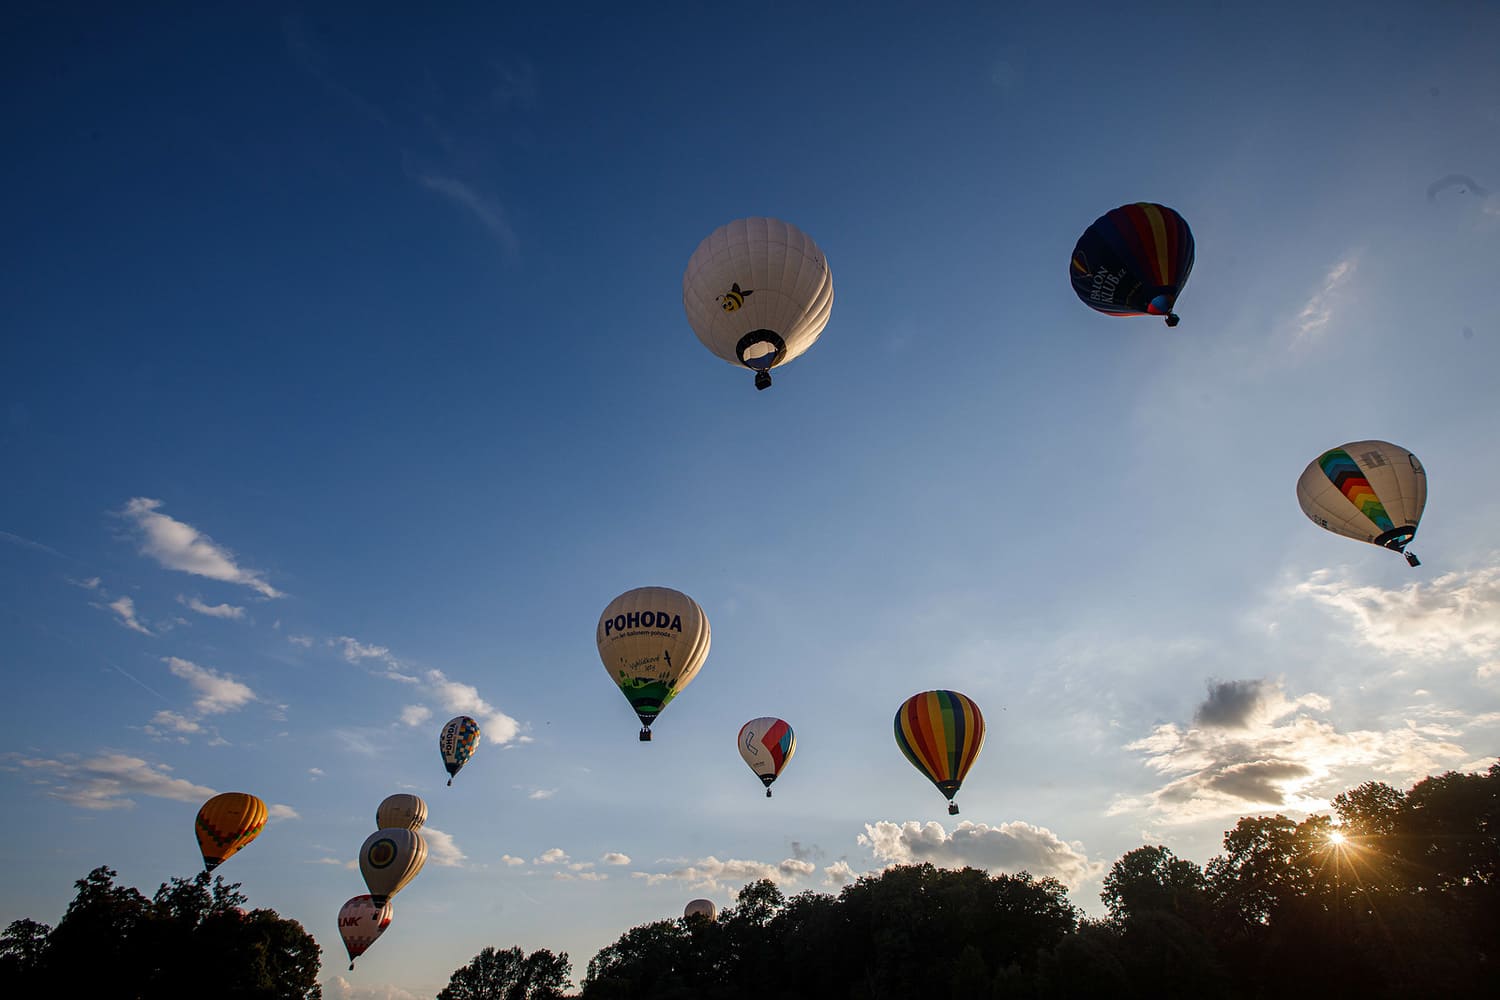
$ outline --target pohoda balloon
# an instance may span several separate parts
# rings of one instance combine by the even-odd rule
[[[406,885],[422,870],[427,854],[427,847],[421,835],[414,830],[402,828],[386,828],[375,831],[367,837],[360,851],[359,861],[361,871],[374,903],[382,906]]]
[[[651,740],[651,726],[670,701],[695,677],[708,655],[712,633],[706,615],[696,601],[679,591],[662,587],[644,587],[630,590],[611,601],[600,616],[596,631],[597,648],[606,672],[628,700],[643,725],[638,737],[643,742]]]
[[[417,830],[425,823],[428,813],[427,805],[424,800],[414,794],[398,793],[389,796],[381,802],[377,809],[376,816],[377,829],[386,828],[402,828]]]
[[[894,729],[896,742],[907,759],[949,799],[949,814],[960,812],[953,798],[983,746],[985,727],[982,715],[972,700],[960,693],[947,690],[931,690],[914,695],[903,703],[895,716]]]
[[[828,323],[833,299],[832,277],[825,257],[814,241],[790,222],[752,216],[725,224],[706,237],[691,256],[683,277],[683,302],[689,323],[702,343],[726,362],[753,370],[757,390],[771,386],[770,370],[803,354],[816,340]]]
[[[790,725],[779,718],[763,717],[749,721],[740,729],[737,739],[739,752],[746,763],[761,780],[766,789],[766,798],[772,797],[771,786],[792,757],[796,747],[796,737]]]
[[[1188,223],[1173,209],[1154,203],[1138,203],[1121,206],[1098,218],[1078,239],[1071,259],[1070,274],[1075,293],[1088,307],[1113,316],[1162,315],[1169,327],[1175,327],[1180,319],[1172,310],[1192,270],[1196,246]]]
[[[393,912],[391,901],[387,900],[383,905],[377,905],[370,894],[352,897],[341,908],[338,915],[339,931],[350,959],[349,970],[353,971],[355,959],[365,953],[391,923]]]
[[[266,823],[268,812],[265,802],[256,796],[247,793],[229,792],[213,796],[200,808],[195,821],[195,832],[207,871],[212,872],[215,868],[259,836]]]
[[[458,716],[446,723],[440,733],[439,747],[449,778],[447,784],[452,785],[454,776],[462,769],[476,750],[480,742],[480,730],[476,721],[468,716]]]
[[[702,918],[712,922],[717,919],[717,908],[715,902],[702,898],[691,900],[686,904],[683,915],[685,920],[695,918]]]
[[[1369,440],[1348,443],[1323,453],[1307,465],[1297,484],[1297,497],[1302,510],[1314,523],[1332,532],[1402,553],[1411,567],[1421,565],[1415,554],[1404,551],[1415,535],[1427,498],[1427,475],[1415,455],[1403,448],[1385,441]]]

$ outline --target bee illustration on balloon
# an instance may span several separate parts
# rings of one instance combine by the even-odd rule
[[[737,282],[732,284],[731,290],[723,295],[717,297],[716,301],[720,301],[722,309],[726,312],[735,312],[744,305],[744,299],[753,294],[753,290],[742,290]]]

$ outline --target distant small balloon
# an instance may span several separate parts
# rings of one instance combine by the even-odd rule
[[[465,765],[477,749],[481,739],[480,728],[475,720],[467,716],[458,716],[446,723],[440,733],[439,746],[445,768],[450,777],[447,784],[451,787],[454,777]]]
[[[706,918],[709,922],[717,919],[717,905],[709,899],[700,898],[689,901],[686,905],[684,911],[684,919],[690,919],[696,917]]]

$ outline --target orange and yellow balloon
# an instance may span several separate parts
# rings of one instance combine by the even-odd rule
[[[985,730],[984,720],[976,704],[965,695],[950,690],[931,690],[914,695],[902,704],[894,719],[895,740],[906,758],[933,783],[949,801],[949,814],[956,814],[960,811],[953,798],[982,748]]]
[[[199,809],[195,824],[196,835],[206,868],[210,872],[255,839],[262,832],[269,812],[264,801],[249,793],[229,792],[213,796]]]

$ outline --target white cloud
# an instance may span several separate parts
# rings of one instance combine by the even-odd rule
[[[553,847],[544,852],[539,856],[532,859],[532,863],[536,865],[556,865],[565,863],[569,860],[569,856],[560,848]]]
[[[1313,716],[1330,710],[1329,700],[1313,693],[1292,700],[1278,683],[1261,680],[1214,684],[1191,725],[1163,724],[1125,748],[1144,754],[1146,766],[1170,779],[1163,786],[1143,796],[1118,798],[1109,809],[1111,814],[1143,810],[1168,823],[1179,823],[1243,815],[1247,810],[1270,809],[1312,812],[1328,808],[1328,797],[1369,778],[1372,772],[1395,784],[1406,784],[1470,758],[1471,754],[1452,739],[1458,732],[1449,723],[1408,719],[1403,727],[1386,731],[1339,731],[1333,724]],[[1232,686],[1236,692],[1227,696],[1219,689]],[[1236,705],[1226,716],[1223,707],[1228,702]]]
[[[527,797],[532,800],[541,800],[553,797],[556,793],[556,789],[535,789]]]
[[[352,637],[346,636],[341,636],[336,639],[327,640],[330,645],[340,645],[342,654],[345,660],[352,664],[356,664],[365,659],[376,659],[395,664],[388,648],[371,644],[367,645]]]
[[[268,598],[284,596],[268,583],[261,572],[240,567],[235,561],[233,554],[193,527],[159,512],[162,501],[137,496],[127,503],[121,514],[134,522],[144,535],[140,552],[153,558],[164,567],[208,578],[247,586]]]
[[[1495,657],[1500,656],[1500,565],[1448,573],[1425,583],[1415,582],[1393,590],[1358,584],[1322,569],[1291,589],[1293,596],[1309,599],[1350,621],[1356,641],[1387,654],[1429,659],[1461,656],[1481,661],[1474,666],[1480,674],[1493,669]]]
[[[1338,290],[1353,274],[1357,265],[1356,259],[1352,255],[1336,263],[1325,276],[1322,286],[1309,300],[1299,314],[1298,325],[1301,336],[1308,337],[1319,331],[1331,321]]]
[[[500,859],[502,863],[508,866],[520,866],[526,863],[524,859],[507,854],[503,854]]]
[[[609,879],[607,874],[590,871],[554,871],[551,876],[554,880],[565,881],[601,881]]]
[[[114,752],[105,752],[91,758],[81,759],[70,755],[62,759],[28,758],[13,753],[2,756],[7,769],[20,773],[46,789],[49,795],[78,807],[93,810],[105,810],[133,807],[133,795],[145,795],[177,801],[198,804],[215,794],[213,789],[171,776],[167,765],[153,765],[139,758]]]
[[[480,722],[483,740],[497,744],[508,744],[519,736],[519,722],[485,701],[474,686],[451,680],[441,671],[434,669],[426,673],[425,680],[433,697],[440,702],[447,711],[472,716]]]
[[[428,862],[443,867],[461,867],[467,856],[458,847],[450,834],[427,825],[419,831],[428,847]]]
[[[178,595],[178,601],[197,613],[207,616],[232,620],[241,620],[245,618],[246,612],[243,607],[223,603],[216,605],[208,605],[198,597],[186,598],[182,595]]]
[[[606,864],[616,866],[621,866],[630,864],[631,860],[629,856],[618,852],[608,852],[601,857],[601,861]]]
[[[293,820],[301,818],[294,808],[288,805],[276,803],[272,804],[268,807],[268,818],[276,820]]]
[[[307,773],[315,778],[324,776],[324,772],[321,768],[313,767],[308,769]]]
[[[427,995],[431,990],[422,993],[414,993],[402,988],[387,984],[355,984],[344,978],[342,973],[320,983],[324,1000],[428,1000]]]
[[[197,722],[179,714],[165,710],[157,712],[146,729],[152,735],[157,735],[161,732],[166,732],[182,734],[195,734],[203,731],[203,727]]]
[[[871,849],[877,859],[892,864],[932,863],[940,867],[954,868],[967,866],[993,871],[1017,872],[1024,870],[1037,877],[1052,876],[1071,888],[1102,871],[1101,863],[1089,861],[1080,844],[1065,842],[1048,829],[1017,821],[996,826],[963,821],[949,834],[938,821],[899,823],[883,821],[865,825],[865,831],[856,840]]]
[[[846,860],[839,860],[824,868],[825,878],[823,884],[829,887],[841,887],[857,877]]]
[[[148,635],[154,634],[138,620],[132,599],[127,596],[123,596],[105,606],[118,616],[122,625],[132,630]]]
[[[163,658],[173,674],[187,681],[199,695],[193,706],[202,715],[220,714],[236,710],[258,699],[249,687],[231,677],[220,674],[213,670],[176,657]]]
[[[287,638],[290,643],[304,648],[308,648],[312,646],[315,640],[312,637],[304,635],[289,635]]]
[[[431,718],[432,714],[430,709],[422,705],[411,705],[403,708],[400,714],[401,721],[406,725],[412,727],[421,725]]]

